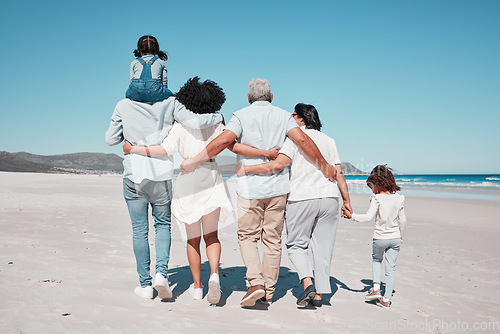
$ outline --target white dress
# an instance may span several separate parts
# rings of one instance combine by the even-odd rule
[[[228,225],[236,221],[236,218],[227,187],[222,177],[216,162],[207,161],[200,165],[194,172],[178,176],[173,187],[172,210],[172,214],[179,223],[191,224],[200,220],[202,216],[212,212],[218,208],[221,208],[221,213],[219,221],[219,229]],[[168,135],[161,144],[165,149],[168,155],[178,152],[183,159],[192,158],[205,149],[206,145],[223,132],[224,126],[220,123],[214,126],[203,129],[192,129],[185,126],[180,123],[175,122]]]

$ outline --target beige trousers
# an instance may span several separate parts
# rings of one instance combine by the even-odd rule
[[[286,204],[287,194],[264,199],[247,199],[237,196],[238,216],[238,239],[243,260],[247,269],[246,276],[251,287],[260,284],[265,286],[266,294],[266,299],[272,299],[278,278],[281,259],[281,238],[284,222],[284,211]],[[261,239],[263,251],[263,258],[261,263],[257,243]]]

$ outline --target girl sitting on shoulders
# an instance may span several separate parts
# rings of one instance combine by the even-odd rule
[[[161,51],[156,38],[149,35],[145,35],[138,40],[137,47],[134,51],[134,54],[137,58],[131,63],[130,70],[130,84],[125,97],[138,102],[154,102],[164,100],[174,94],[167,88],[167,71],[165,62],[168,58],[165,52]]]

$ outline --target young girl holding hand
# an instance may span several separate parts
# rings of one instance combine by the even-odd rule
[[[396,261],[402,240],[406,222],[406,216],[404,210],[404,196],[395,193],[401,189],[396,183],[390,168],[385,165],[378,165],[371,172],[366,182],[373,192],[369,209],[366,214],[351,214],[345,210],[344,215],[354,221],[361,222],[366,222],[371,221],[375,216],[375,228],[373,236],[372,256],[373,262],[373,286],[365,298],[370,301],[375,300],[377,305],[386,309],[390,308],[394,285],[394,278]],[[383,298],[380,291],[381,273],[381,263],[385,253],[385,265],[386,287]]]

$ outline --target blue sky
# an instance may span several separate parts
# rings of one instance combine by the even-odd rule
[[[129,67],[138,38],[146,33],[158,37],[161,49],[168,53],[169,86],[174,92],[189,78],[195,75],[218,82],[225,91],[228,99],[221,111],[227,120],[235,110],[246,106],[247,82],[254,77],[268,78],[275,97],[274,104],[290,111],[298,101],[315,105],[324,124],[323,131],[335,139],[342,159],[366,170],[379,163],[386,163],[402,173],[500,173],[500,130],[500,0],[467,1],[421,0],[410,1],[345,1],[210,1],[162,1],[140,3],[135,1],[87,1],[83,2],[55,1],[3,1],[0,17],[2,49],[0,64],[4,76],[0,83],[0,150],[12,152],[25,151],[38,154],[57,154],[77,152],[108,152],[121,154],[121,147],[108,147],[103,140],[115,103],[123,98],[129,81]]]

